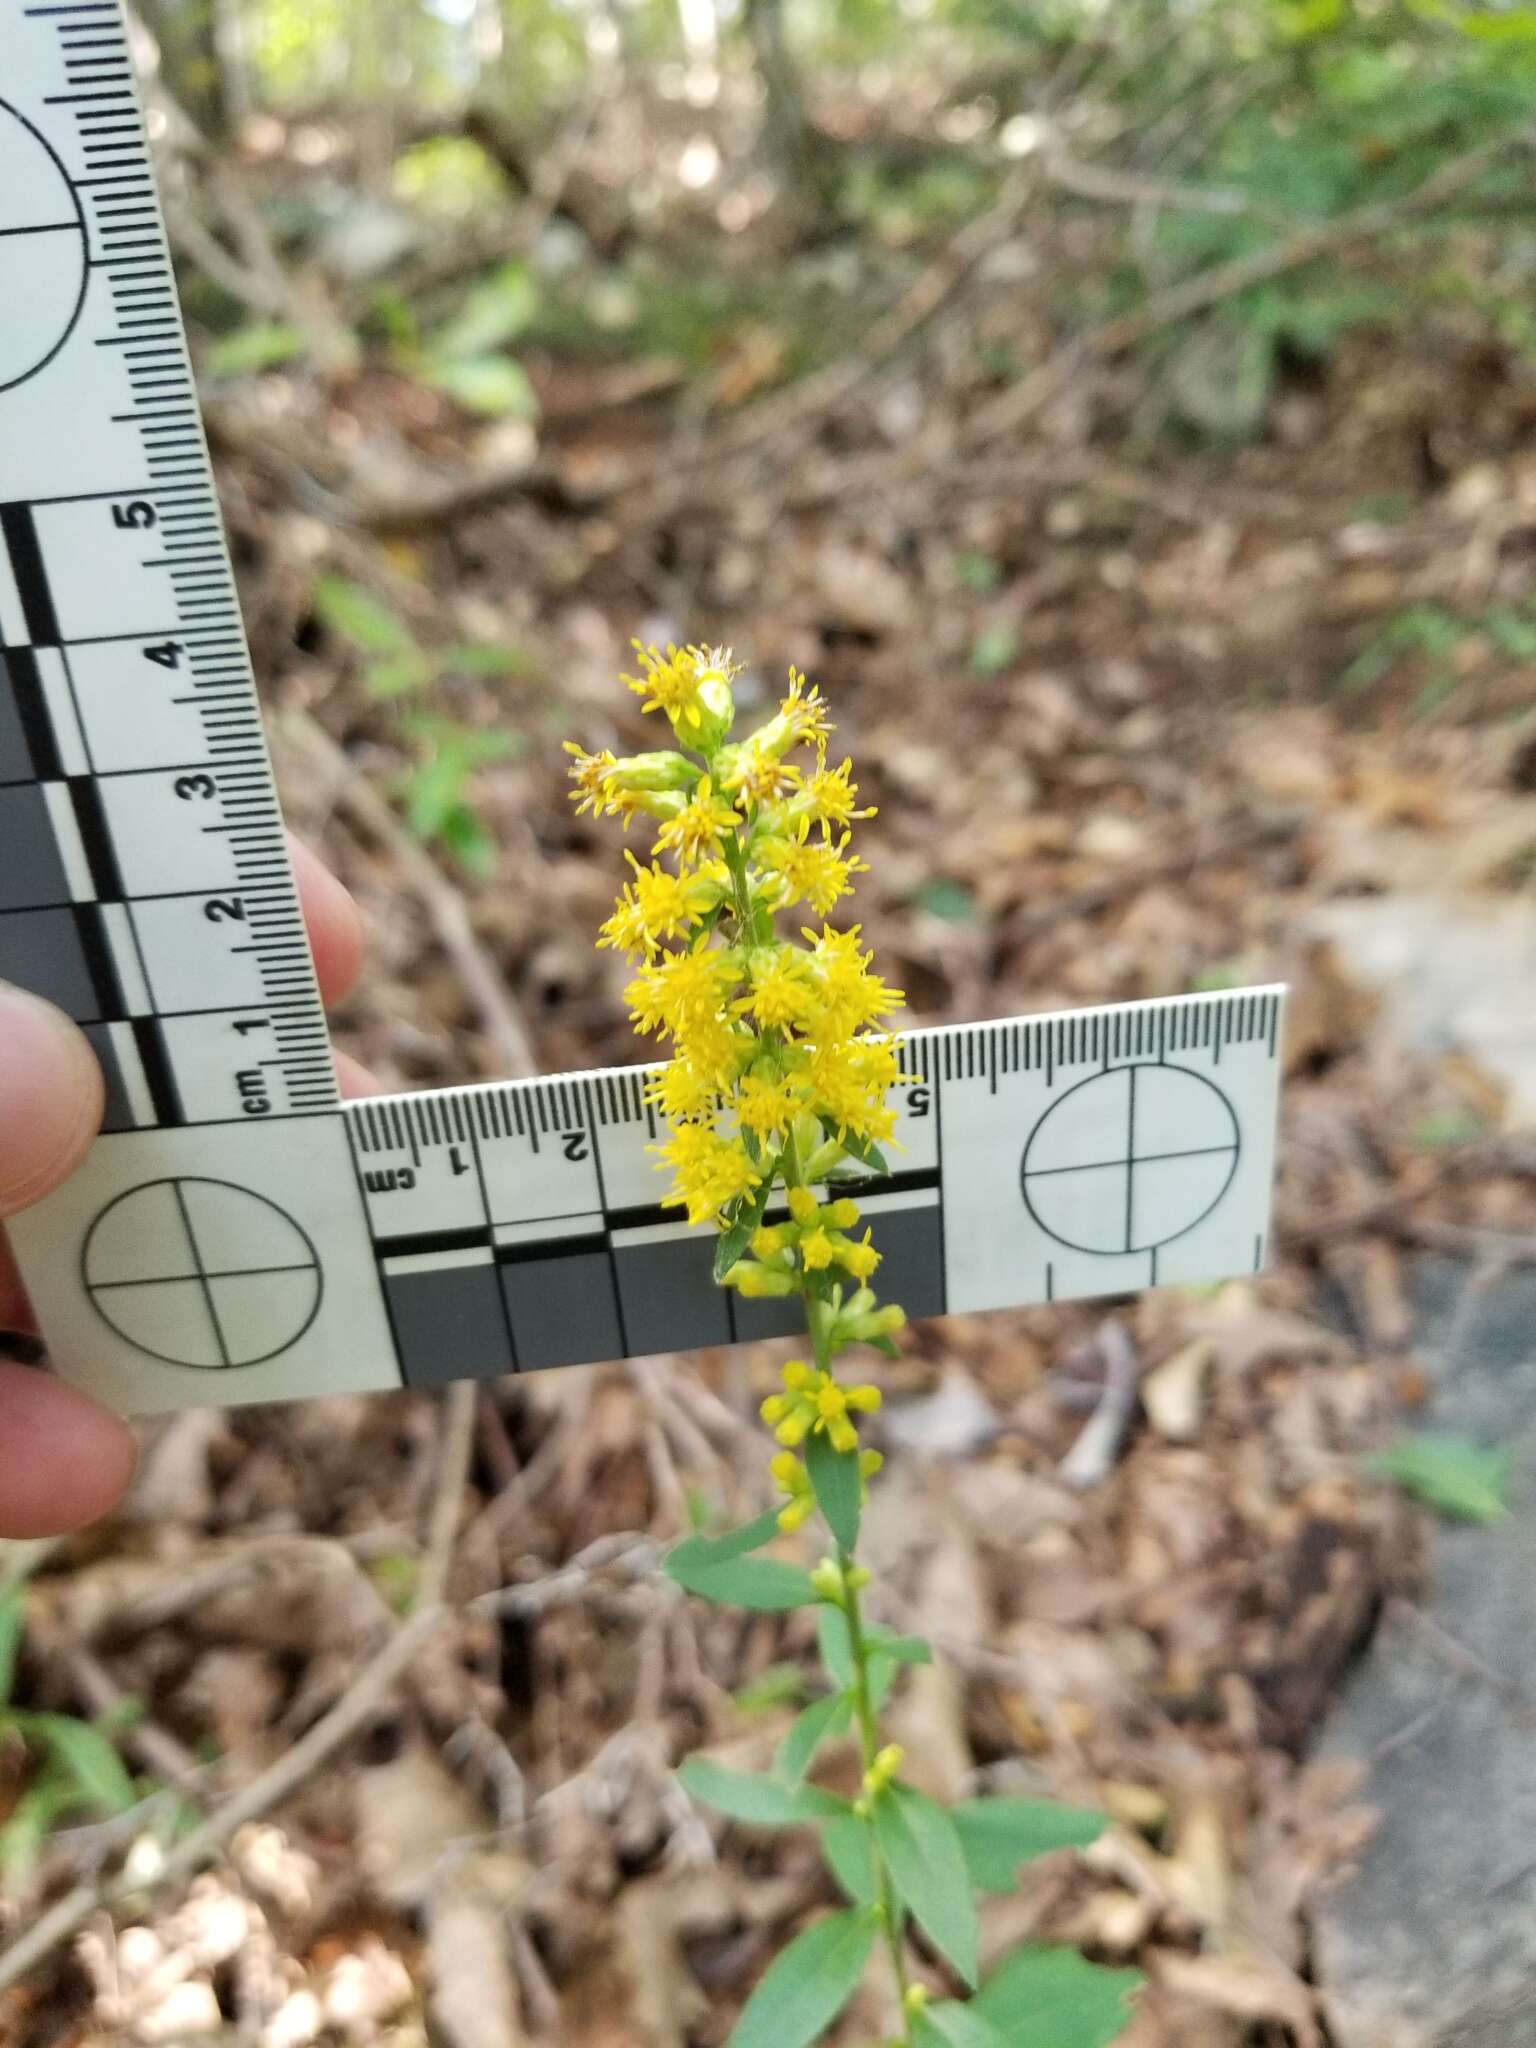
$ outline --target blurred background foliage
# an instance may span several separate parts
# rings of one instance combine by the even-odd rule
[[[297,468],[325,512],[388,527],[388,504],[461,488],[472,505],[523,496],[569,511],[621,510],[661,480],[659,518],[686,517],[684,475],[757,441],[778,491],[808,437],[837,476],[839,460],[933,437],[941,466],[1026,446],[1113,447],[1141,462],[1214,464],[1318,436],[1317,402],[1340,355],[1362,407],[1354,436],[1358,516],[1390,524],[1464,465],[1440,420],[1410,422],[1385,467],[1362,448],[1366,419],[1394,409],[1373,379],[1385,351],[1430,377],[1449,351],[1454,383],[1496,378],[1520,411],[1536,351],[1531,165],[1536,116],[1536,8],[1449,0],[1126,0],[430,0],[140,0],[180,191],[171,218],[216,431],[248,444],[263,379],[337,391],[363,426],[341,476]],[[1406,669],[1432,707],[1476,625],[1434,597],[1377,620],[1325,657],[1348,688]],[[450,783],[486,755],[415,717],[394,723],[396,743],[431,729],[415,766],[439,795],[412,817],[454,818],[453,844],[483,871],[490,855]],[[1006,602],[972,625],[962,659],[973,676],[1006,673],[1020,640]],[[364,682],[429,695],[452,669],[433,659],[363,663]],[[959,539],[955,576],[979,597],[1005,578],[992,553]],[[640,608],[670,615],[679,593],[668,560]],[[880,379],[916,356],[917,393]]]

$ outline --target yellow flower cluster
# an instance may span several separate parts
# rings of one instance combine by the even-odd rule
[[[852,826],[874,813],[860,805],[849,759],[829,765],[827,704],[794,668],[776,712],[741,741],[733,740],[735,664],[725,649],[637,647],[640,674],[625,679],[647,710],[667,717],[676,749],[619,757],[570,745],[578,811],[655,822],[650,861],[627,854],[631,873],[597,943],[627,953],[635,967],[626,995],[637,1030],[667,1042],[671,1056],[648,1083],[648,1097],[669,1126],[659,1157],[673,1178],[665,1202],[722,1231],[716,1271],[745,1297],[803,1297],[816,1365],[793,1361],[762,1411],[781,1447],[772,1464],[784,1530],[799,1528],[814,1510],[817,1494],[800,1448],[812,1443],[857,1460],[861,1486],[880,1468],[880,1453],[859,1447],[857,1418],[880,1407],[878,1387],[840,1384],[826,1367],[852,1343],[886,1347],[906,1318],[896,1304],[879,1305],[869,1283],[881,1259],[852,1199],[814,1192],[840,1175],[884,1172],[878,1147],[895,1132],[890,1091],[905,1078],[888,1021],[903,999],[875,973],[857,925],[841,930],[825,922],[866,867],[850,849]],[[818,922],[789,939],[776,929],[775,916],[803,904]],[[819,1567],[840,1600],[858,1589],[835,1560]],[[780,1188],[786,1212],[764,1212]]]
[[[827,706],[795,669],[775,714],[741,741],[733,741],[735,663],[724,649],[637,647],[640,675],[625,678],[646,709],[666,715],[677,749],[619,758],[570,745],[578,810],[657,823],[651,861],[629,856],[632,873],[598,941],[631,955],[637,967],[626,993],[637,1029],[670,1042],[671,1060],[650,1084],[649,1097],[671,1126],[660,1156],[674,1178],[666,1203],[684,1207],[690,1222],[727,1221],[741,1201],[765,1199],[776,1177],[797,1193],[835,1172],[868,1170],[868,1150],[891,1137],[896,1119],[887,1094],[901,1078],[898,1046],[886,1023],[903,999],[875,974],[857,929],[807,928],[792,942],[775,931],[775,913],[801,903],[825,920],[865,866],[849,850],[851,824],[874,813],[860,806],[849,760],[829,766]],[[866,1239],[857,1245],[832,1218],[798,1238],[765,1238],[758,1263],[777,1273],[838,1269],[866,1281],[878,1257]]]
[[[857,1413],[876,1413],[882,1405],[882,1391],[875,1385],[843,1386],[828,1372],[795,1359],[784,1366],[781,1376],[785,1393],[766,1398],[761,1407],[762,1417],[773,1429],[777,1442],[789,1449],[798,1448],[813,1433],[825,1433],[835,1450],[848,1453],[858,1447],[857,1427],[852,1418]]]

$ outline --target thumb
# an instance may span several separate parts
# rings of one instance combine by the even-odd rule
[[[78,1163],[98,1131],[103,1107],[103,1085],[100,1069],[83,1034],[54,1006],[7,983],[0,983],[0,1217],[15,1213],[54,1189]]]

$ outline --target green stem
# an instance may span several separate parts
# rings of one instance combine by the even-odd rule
[[[845,1612],[855,1676],[853,1690],[863,1769],[869,1773],[882,1746],[869,1680],[869,1654],[858,1591],[848,1581],[855,1562],[854,1554],[839,1546],[838,1556],[845,1587]],[[871,1820],[866,1824],[886,1942],[897,1987],[901,2016],[902,2042],[912,2044],[912,2018],[906,2000],[909,1983],[905,1964],[900,1904]]]
[[[870,1773],[882,1746],[869,1675],[869,1647],[864,1628],[859,1591],[849,1580],[856,1563],[855,1553],[838,1544],[837,1556],[844,1589],[843,1611],[846,1618],[854,1677],[852,1689],[863,1773]],[[865,1823],[884,1934],[897,1989],[901,2020],[900,2041],[913,2048],[912,2017],[907,2005],[909,1982],[904,1955],[902,1914],[897,1892],[884,1859],[871,1817]],[[815,1311],[816,1301],[807,1279],[802,1291],[815,1363],[820,1370],[830,1370],[831,1356],[826,1340],[826,1323]],[[794,1171],[792,1136],[789,1155],[790,1171]]]

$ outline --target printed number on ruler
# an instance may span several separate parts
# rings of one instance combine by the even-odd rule
[[[114,0],[3,0],[0,36],[0,618],[0,973],[50,994],[86,1027],[108,1078],[108,1131],[330,1110],[336,1098],[308,953],[293,891],[120,16]]]
[[[712,1284],[713,1231],[663,1208],[641,1068],[350,1102],[337,1118],[350,1136],[356,1175],[350,1203],[339,1205],[307,1162],[326,1125],[312,1117],[242,1132],[235,1174],[186,1131],[137,1136],[102,1142],[70,1183],[21,1219],[22,1244],[46,1286],[45,1323],[60,1359],[96,1387],[138,1410],[488,1375],[794,1333],[796,1304],[744,1301]],[[1262,1264],[1268,1220],[1282,991],[1265,989],[909,1034],[892,1174],[856,1186],[893,1294],[917,1317],[1214,1279]]]
[[[709,1280],[713,1238],[660,1207],[640,1072],[631,1070],[339,1106],[213,489],[118,0],[0,0],[0,974],[52,998],[87,1030],[108,1080],[104,1133],[71,1181],[10,1228],[56,1366],[127,1410],[294,1398],[717,1343],[788,1328],[782,1308],[723,1295]],[[896,1173],[860,1192],[897,1295],[915,1316],[1049,1300],[1251,1270],[1264,1256],[1281,997],[1272,989],[910,1035]]]

